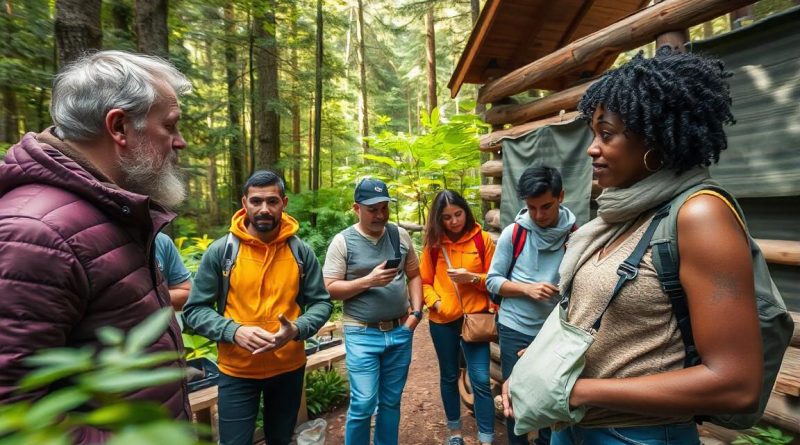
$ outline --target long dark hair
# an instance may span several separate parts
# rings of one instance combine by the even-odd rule
[[[431,247],[439,247],[441,238],[447,234],[441,221],[443,210],[449,205],[454,205],[459,207],[465,212],[466,218],[464,226],[459,236],[465,232],[471,230],[475,224],[475,220],[471,210],[467,202],[461,195],[454,191],[448,190],[441,190],[434,198],[428,216],[424,241],[424,245]]]

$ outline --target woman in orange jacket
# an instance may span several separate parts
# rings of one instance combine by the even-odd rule
[[[437,194],[430,209],[420,266],[425,303],[429,309],[430,331],[439,362],[441,395],[450,435],[445,445],[464,445],[461,433],[460,398],[457,383],[459,372],[459,353],[463,350],[475,399],[475,415],[479,431],[478,438],[481,444],[491,444],[494,436],[494,408],[489,384],[490,347],[488,342],[476,343],[462,341],[461,336],[463,314],[489,311],[489,300],[485,285],[486,276],[494,253],[494,242],[475,220],[467,202],[456,191],[444,190]]]

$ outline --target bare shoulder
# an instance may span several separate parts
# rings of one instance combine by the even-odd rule
[[[716,233],[727,235],[734,231],[745,234],[733,209],[727,202],[718,196],[703,194],[688,199],[679,210],[677,219],[679,236],[683,235]]]

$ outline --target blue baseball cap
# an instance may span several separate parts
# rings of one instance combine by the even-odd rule
[[[354,201],[359,204],[368,205],[373,205],[378,203],[391,201],[388,192],[388,187],[384,182],[378,179],[366,178],[359,182],[355,189],[354,196]]]

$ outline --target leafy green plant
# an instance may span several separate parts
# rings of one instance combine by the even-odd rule
[[[731,444],[738,445],[750,444],[755,445],[777,445],[788,444],[793,441],[794,437],[786,434],[778,428],[769,426],[765,428],[759,427],[754,427],[751,434],[743,434],[738,436]]]
[[[0,445],[37,444],[67,445],[72,443],[71,430],[81,427],[93,427],[115,432],[108,445],[126,445],[156,443],[169,443],[173,445],[185,445],[196,444],[193,426],[187,422],[174,420],[160,404],[148,401],[124,399],[126,393],[179,380],[184,377],[184,370],[177,368],[156,367],[179,358],[177,351],[146,352],[146,348],[162,335],[174,314],[169,307],[155,313],[126,334],[115,327],[102,327],[96,332],[104,348],[97,352],[90,346],[78,349],[62,348],[43,350],[25,360],[32,369],[20,382],[19,391],[24,393],[51,386],[55,389],[36,401],[21,401],[0,406]]]
[[[175,244],[179,251],[183,263],[192,274],[196,273],[200,263],[203,254],[214,240],[214,239],[205,234],[201,237],[179,237],[174,240]]]
[[[347,395],[347,389],[345,381],[334,368],[333,370],[316,370],[306,375],[306,400],[309,417],[315,417],[333,408],[339,403],[346,399]]]
[[[190,360],[198,358],[207,358],[215,362],[216,362],[218,353],[217,348],[217,343],[200,335],[183,332],[182,336],[185,349],[185,359]]]

